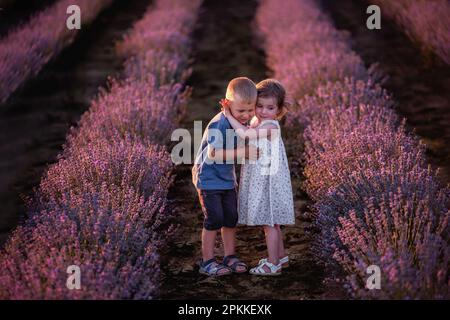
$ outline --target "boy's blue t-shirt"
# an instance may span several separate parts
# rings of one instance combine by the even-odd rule
[[[207,157],[208,145],[216,149],[234,149],[237,145],[237,138],[229,122],[221,111],[209,123],[203,135],[200,148],[199,148],[192,171],[193,182],[197,189],[206,190],[226,190],[235,188],[236,184],[235,168],[234,164],[228,164],[224,161],[221,163],[215,163]]]

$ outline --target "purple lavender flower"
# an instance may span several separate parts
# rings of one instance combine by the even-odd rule
[[[125,39],[123,44],[126,80],[112,80],[109,90],[105,90],[82,117],[77,127],[71,129],[63,151],[58,157],[58,162],[49,167],[30,203],[29,219],[14,231],[0,255],[0,299],[150,299],[156,296],[161,282],[159,252],[172,237],[172,229],[168,222],[170,213],[166,206],[173,165],[165,146],[189,94],[182,83],[190,70],[185,70],[190,45],[189,34],[193,28],[200,1],[165,0],[156,2]],[[71,265],[79,265],[81,273],[81,290],[70,290],[66,287],[67,269]],[[154,37],[155,30],[168,37],[171,43],[159,48],[163,39]]]
[[[298,155],[304,162],[305,190],[314,201],[315,225],[319,231],[313,250],[329,271],[338,276],[345,275],[347,280],[345,285],[353,296],[358,298],[423,299],[443,299],[449,297],[449,248],[450,189],[439,184],[436,174],[426,164],[424,144],[416,137],[405,130],[405,122],[395,114],[391,97],[380,87],[383,75],[373,66],[367,71],[361,60],[350,48],[347,34],[337,31],[316,2],[311,0],[262,0],[257,15],[258,35],[262,38],[269,66],[277,78],[283,82],[298,104],[288,116],[286,124],[298,134],[293,143],[304,143],[304,154]],[[367,269],[370,265],[377,265],[381,272],[381,290],[366,289]]]

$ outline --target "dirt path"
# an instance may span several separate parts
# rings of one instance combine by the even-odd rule
[[[353,49],[360,55],[367,65],[378,61],[382,71],[390,77],[384,87],[392,93],[397,104],[396,109],[400,115],[406,117],[409,128],[415,128],[417,133],[427,145],[427,153],[429,161],[433,166],[442,168],[442,181],[450,184],[450,66],[438,61],[424,58],[419,50],[397,27],[394,23],[382,15],[381,30],[370,30],[366,28],[366,20],[368,16],[365,12],[368,5],[365,1],[345,0],[336,1],[332,0],[324,0],[325,8],[328,9],[338,28],[349,30],[353,41]]]
[[[199,274],[196,262],[200,255],[200,236],[203,218],[195,189],[191,181],[191,165],[181,165],[176,167],[176,181],[169,194],[176,216],[173,222],[180,225],[177,233],[169,248],[162,253],[162,266],[164,277],[160,299],[294,299],[317,298],[322,292],[320,287],[321,272],[315,265],[309,250],[311,238],[305,231],[311,222],[303,215],[308,200],[299,187],[300,177],[293,176],[297,225],[285,229],[285,243],[291,258],[291,266],[279,277],[270,279],[254,277],[248,274],[225,277],[218,279],[208,278]],[[219,111],[218,100],[224,96],[228,81],[236,76],[245,75],[257,82],[265,78],[266,74],[264,53],[257,49],[253,42],[251,24],[256,8],[256,1],[247,1],[231,0],[225,1],[205,0],[194,36],[194,59],[193,72],[188,84],[194,87],[193,95],[188,107],[186,116],[180,126],[192,130],[194,120],[201,120],[204,128],[212,117]],[[261,258],[266,256],[263,231],[259,228],[239,227],[237,237],[237,252],[241,258],[252,266]],[[216,255],[221,257],[223,252],[217,243]],[[291,168],[295,165],[291,162]]]
[[[38,77],[26,84],[24,88],[15,93],[7,104],[0,106],[0,177],[0,202],[2,206],[0,213],[0,245],[4,242],[8,234],[17,224],[25,209],[20,194],[30,194],[33,187],[37,186],[48,164],[54,162],[65,140],[69,127],[77,122],[82,113],[89,107],[91,100],[98,92],[98,87],[105,85],[108,76],[116,73],[121,70],[122,62],[115,54],[115,42],[121,40],[124,33],[138,19],[142,16],[150,1],[132,0],[128,1],[117,1],[100,15],[93,24],[85,29],[71,46],[63,51],[55,60],[44,68]]]

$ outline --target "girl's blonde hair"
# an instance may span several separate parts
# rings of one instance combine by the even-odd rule
[[[276,103],[279,110],[276,120],[281,120],[288,111],[289,111],[288,106],[291,104],[287,102],[286,96],[286,92],[283,86],[279,81],[275,79],[270,78],[260,81],[256,86],[258,97],[266,98],[273,97],[276,99]]]
[[[239,77],[231,80],[227,86],[226,95],[226,99],[234,101],[236,97],[236,95],[240,97],[244,102],[249,103],[254,103],[257,98],[257,92],[256,87],[253,81],[246,77]]]

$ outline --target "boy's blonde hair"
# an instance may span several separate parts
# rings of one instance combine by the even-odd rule
[[[288,108],[289,103],[286,100],[286,92],[282,84],[278,80],[269,78],[261,81],[256,85],[258,97],[267,98],[272,97],[276,99],[276,103],[279,109],[278,115],[277,116],[277,120],[279,120],[289,111]]]
[[[257,96],[257,92],[255,83],[250,79],[246,77],[239,77],[232,79],[229,83],[227,87],[226,94],[226,99],[231,101],[235,101],[236,95],[240,97],[245,103],[251,103],[256,102]]]

